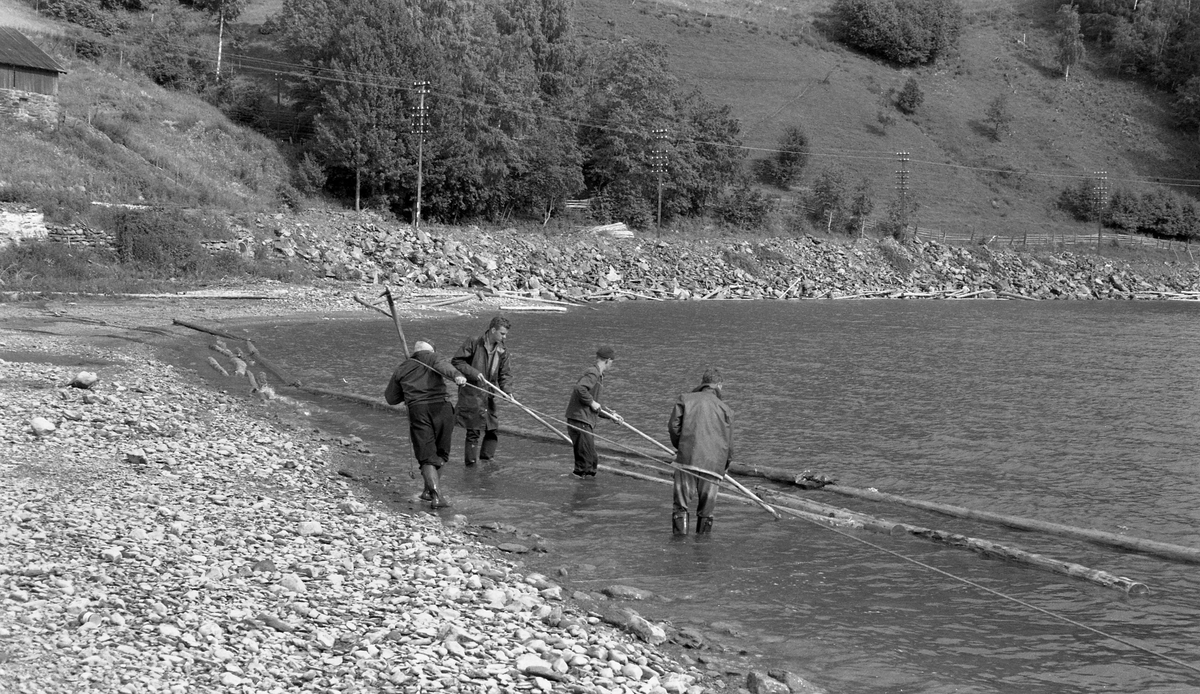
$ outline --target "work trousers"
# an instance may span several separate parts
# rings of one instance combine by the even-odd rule
[[[568,432],[572,443],[574,456],[574,474],[595,476],[597,470],[598,458],[595,448],[593,427],[587,423],[576,420],[569,420]]]
[[[674,474],[673,499],[673,513],[677,515],[682,514],[686,515],[693,500],[698,497],[696,515],[698,519],[712,517],[719,488],[715,483],[677,469]]]
[[[489,460],[494,456],[498,442],[498,429],[467,429],[464,444],[464,464],[473,465],[479,460]]]
[[[415,457],[419,465],[432,465],[438,468],[449,459],[454,423],[454,411],[451,403],[441,402],[415,404],[408,407],[409,431]]]

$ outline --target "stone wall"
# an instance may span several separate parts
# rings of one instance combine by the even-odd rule
[[[59,112],[59,104],[56,97],[10,89],[0,89],[0,117],[5,117],[21,119],[37,119],[52,124],[57,123]]]

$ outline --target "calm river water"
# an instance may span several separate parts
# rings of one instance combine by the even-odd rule
[[[514,314],[510,339],[518,399],[537,410],[561,417],[569,389],[601,342],[613,344],[619,357],[606,379],[606,400],[635,426],[662,439],[675,395],[696,385],[705,365],[719,365],[726,373],[726,400],[734,410],[738,460],[827,474],[847,485],[1191,546],[1200,546],[1200,348],[1200,306],[1191,303],[814,301],[770,302],[627,303],[554,314]],[[1142,598],[906,536],[835,532],[794,518],[776,522],[754,507],[721,501],[711,538],[671,540],[669,487],[603,473],[593,482],[574,481],[567,446],[502,437],[499,460],[467,471],[461,464],[461,429],[443,482],[458,512],[473,521],[500,520],[540,534],[551,542],[550,566],[566,566],[570,588],[588,590],[614,583],[633,584],[668,598],[637,605],[642,614],[704,629],[720,644],[752,653],[761,666],[792,669],[835,692],[1200,692],[1200,567],[1054,537],[807,491],[814,500],[863,510],[874,515],[992,540],[1142,581],[1152,592]],[[386,319],[365,317],[312,323],[266,322],[245,328],[265,355],[309,384],[379,396],[400,355],[393,329]],[[320,422],[366,438],[376,454],[369,464],[394,477],[403,495],[420,491],[407,474],[412,459],[403,419],[327,401]],[[448,355],[464,337],[482,334],[487,317],[454,317],[409,323],[408,340],[427,339]],[[532,429],[536,423],[508,407],[502,421]],[[609,422],[597,433],[641,444]],[[202,369],[202,348],[189,359]]]

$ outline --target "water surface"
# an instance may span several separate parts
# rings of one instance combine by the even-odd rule
[[[1200,326],[1193,303],[814,301],[772,302],[626,303],[549,315],[514,315],[510,341],[518,399],[539,411],[562,417],[569,389],[601,342],[617,348],[617,363],[605,378],[608,403],[639,428],[663,440],[673,398],[694,386],[708,364],[725,370],[727,401],[734,411],[738,460],[825,474],[847,485],[1185,545],[1200,546],[1198,490]],[[458,512],[475,521],[502,520],[544,535],[555,549],[549,560],[568,569],[571,588],[591,590],[613,582],[631,583],[671,599],[637,605],[642,614],[707,628],[717,644],[752,651],[762,666],[798,670],[833,692],[1186,692],[1200,688],[1200,669],[1200,568],[1081,542],[812,492],[811,498],[888,518],[980,537],[1132,578],[1151,586],[1150,596],[1132,598],[1114,590],[903,536],[835,531],[794,519],[774,522],[763,511],[721,500],[712,537],[671,540],[669,487],[602,474],[594,483],[573,480],[568,447],[505,437],[499,461],[468,470],[461,467],[461,429],[444,480]],[[366,316],[360,320],[266,323],[248,328],[263,354],[309,384],[379,396],[400,355],[388,321]],[[415,493],[405,420],[326,401],[325,419],[368,439],[377,454],[369,464],[394,477],[400,493]],[[435,319],[406,325],[408,340],[427,339],[445,354],[486,327],[486,317]],[[648,448],[609,423],[597,433]],[[514,409],[503,410],[505,423],[538,426]],[[733,625],[723,634],[708,628],[714,621]]]

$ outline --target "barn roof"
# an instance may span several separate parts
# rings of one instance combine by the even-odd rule
[[[0,64],[64,73],[68,72],[51,57],[16,29],[8,27],[0,27]]]

